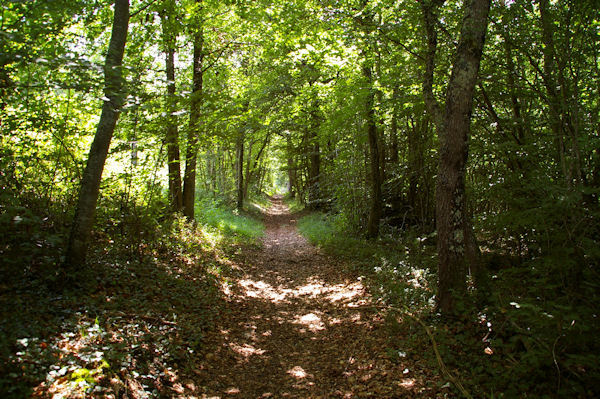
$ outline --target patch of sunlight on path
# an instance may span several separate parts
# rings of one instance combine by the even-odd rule
[[[243,258],[236,261],[243,275],[231,281],[225,293],[229,304],[218,323],[220,327],[204,340],[205,353],[200,355],[193,385],[195,389],[190,397],[215,398],[340,398],[371,397],[375,398],[408,397],[429,397],[410,370],[414,367],[408,364],[406,359],[390,359],[386,351],[387,333],[382,319],[370,304],[372,300],[366,289],[356,277],[348,274],[340,263],[323,255],[296,232],[294,219],[280,199],[274,199],[272,206],[265,214],[265,224],[267,228],[261,249],[248,250]]]

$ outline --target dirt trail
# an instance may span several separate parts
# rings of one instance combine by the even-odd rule
[[[355,276],[350,276],[339,262],[323,255],[297,232],[294,219],[280,199],[274,199],[272,206],[265,216],[266,232],[263,248],[246,253],[240,267],[243,272],[230,286],[228,308],[221,316],[219,328],[204,341],[207,350],[195,373],[194,383],[196,392],[204,392],[203,398],[344,398],[367,397],[379,398],[428,397],[418,376],[413,376],[414,365],[404,359],[391,360],[386,350],[386,331],[383,321],[368,303],[372,300],[365,288]]]

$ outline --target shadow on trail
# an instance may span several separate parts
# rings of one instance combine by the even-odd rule
[[[140,398],[152,397],[154,391],[169,396],[178,382],[179,369],[195,362],[190,353],[199,346],[204,332],[212,323],[220,296],[217,278],[206,271],[208,265],[219,263],[212,253],[197,249],[190,254],[185,247],[198,244],[200,240],[177,241],[165,232],[164,236],[131,236],[115,243],[99,233],[89,257],[90,270],[84,275],[91,280],[85,288],[77,287],[58,292],[50,287],[49,278],[23,262],[14,266],[9,275],[6,264],[0,267],[0,272],[11,277],[0,285],[0,398],[44,397],[87,398],[119,397]]]
[[[249,251],[242,257],[238,266],[244,272],[225,290],[229,305],[216,330],[205,342],[206,351],[198,365],[191,386],[195,394],[208,398],[234,397],[247,398],[287,397],[292,398],[368,397],[387,398],[414,397],[429,397],[432,393],[422,380],[423,370],[413,376],[414,362],[392,356],[386,351],[387,331],[381,318],[370,304],[372,299],[359,280],[344,270],[343,264],[323,255],[298,234],[295,227],[295,217],[289,214],[280,199],[274,197],[272,206],[264,216],[267,229],[262,249]]]

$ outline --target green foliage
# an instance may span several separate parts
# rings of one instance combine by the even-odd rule
[[[223,253],[215,256],[216,249],[210,242],[211,232],[188,223],[182,218],[167,218],[158,224],[155,214],[145,218],[138,214],[121,215],[120,223],[95,232],[89,260],[94,270],[82,270],[80,278],[89,280],[87,284],[57,294],[50,273],[32,273],[36,257],[14,257],[13,252],[5,252],[8,262],[2,264],[2,273],[12,278],[3,282],[0,303],[3,324],[0,333],[0,356],[2,360],[0,386],[6,397],[23,397],[42,381],[69,395],[115,392],[111,380],[136,381],[148,387],[148,394],[160,389],[162,376],[153,372],[193,361],[194,354],[202,344],[202,335],[214,318],[220,296],[218,287],[221,282],[219,271],[229,266],[218,263],[229,256]],[[38,251],[51,258],[56,249],[42,244]],[[56,258],[50,266],[56,270]],[[99,225],[107,221],[100,219]]]
[[[228,209],[211,199],[204,199],[196,202],[196,208],[197,220],[206,228],[218,235],[228,242],[243,242],[249,240],[255,243],[264,233],[264,226],[255,218],[239,214],[235,211]]]
[[[329,253],[347,260],[359,272],[368,277],[367,281],[373,292],[383,303],[397,308],[406,309],[418,313],[431,311],[433,304],[433,295],[435,287],[435,274],[431,272],[435,267],[436,256],[433,248],[430,244],[428,237],[421,237],[415,234],[406,234],[401,240],[391,239],[372,241],[350,235],[344,225],[339,225],[335,218],[316,213],[302,217],[298,222],[298,229],[310,242],[323,248]]]
[[[599,170],[598,7],[594,1],[547,1],[549,24],[544,28],[539,2],[519,0],[492,3],[490,26],[475,100],[466,179],[476,235],[483,252],[490,287],[461,304],[460,320],[439,320],[433,312],[432,300],[435,290],[435,194],[438,138],[423,101],[423,56],[427,50],[421,3],[412,1],[320,2],[309,0],[289,4],[285,2],[169,2],[169,31],[176,35],[175,114],[182,158],[188,145],[192,44],[192,35],[202,29],[205,40],[198,177],[197,226],[171,214],[167,196],[165,131],[167,98],[160,13],[167,2],[132,2],[132,10],[143,10],[132,17],[124,69],[129,96],[119,118],[101,186],[89,264],[81,267],[82,286],[71,292],[55,293],[64,243],[72,217],[86,158],[102,102],[100,63],[105,54],[112,11],[109,2],[53,1],[2,1],[2,39],[0,43],[0,239],[1,270],[0,387],[16,398],[54,372],[51,383],[68,378],[106,388],[104,376],[117,377],[119,364],[140,365],[139,376],[148,375],[151,348],[161,348],[168,364],[190,361],[202,338],[195,331],[209,324],[222,265],[208,254],[224,245],[257,242],[264,229],[255,216],[269,204],[264,194],[282,193],[289,182],[296,196],[288,205],[296,212],[307,202],[311,184],[309,172],[316,150],[320,158],[318,203],[325,213],[301,217],[298,227],[311,242],[352,262],[384,303],[422,316],[433,327],[445,360],[477,397],[597,397],[599,347],[596,342],[600,251]],[[371,88],[376,92],[374,108],[384,165],[382,238],[368,242],[362,239],[369,212],[368,144],[365,129],[365,99]],[[462,18],[461,2],[445,2],[441,8],[433,92],[442,101]],[[434,368],[429,339],[417,323],[390,316],[393,352],[427,353]],[[229,210],[236,193],[236,143],[244,137],[244,176],[247,214]],[[80,362],[72,352],[66,366],[57,360],[75,338],[92,353],[102,350],[108,369],[96,358]],[[360,67],[373,66],[373,87],[367,87]],[[167,337],[184,349],[160,343]]]
[[[297,198],[291,198],[287,195],[284,199],[284,202],[288,208],[291,214],[292,213],[293,214],[301,212],[305,207]]]
[[[342,237],[338,234],[340,231],[335,224],[335,218],[331,218],[319,213],[315,213],[304,216],[298,221],[298,229],[302,235],[306,237],[310,243],[328,249],[337,255],[343,253],[356,255],[355,251],[371,251],[364,246],[362,241],[357,238],[347,237]]]

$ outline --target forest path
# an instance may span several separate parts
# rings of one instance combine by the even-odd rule
[[[427,397],[419,377],[413,377],[414,362],[397,357],[393,363],[386,350],[387,331],[380,315],[369,305],[372,298],[356,276],[350,276],[341,263],[324,255],[297,233],[294,218],[279,198],[273,198],[271,207],[265,214],[266,232],[262,248],[245,252],[239,265],[240,275],[231,281],[226,291],[228,298],[225,311],[220,316],[217,327],[205,340],[203,359],[194,371],[195,390],[203,393],[203,398],[344,398],[367,397],[380,398]]]

